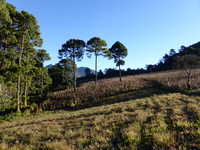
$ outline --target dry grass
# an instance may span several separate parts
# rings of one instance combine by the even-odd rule
[[[187,77],[184,71],[177,71],[173,72],[156,73],[124,77],[122,82],[120,83],[118,78],[114,78],[110,79],[102,80],[99,81],[97,87],[95,87],[94,82],[90,82],[83,84],[78,88],[76,93],[73,92],[73,89],[71,89],[55,92],[49,95],[47,100],[43,104],[43,109],[47,110],[68,109],[75,109],[86,108],[96,106],[113,103],[143,97],[147,97],[153,94],[155,94],[172,91],[172,92],[177,91],[175,92],[183,91],[187,89]],[[194,70],[191,79],[191,87],[197,89],[200,85],[200,81],[198,75],[200,74],[200,70]],[[150,89],[149,88],[153,89],[151,92],[145,93],[146,89]]]
[[[96,90],[92,82],[84,84],[78,88],[78,91],[75,95],[71,90],[67,90],[53,93],[43,105],[47,108],[51,109],[66,108],[79,108],[90,107],[80,110],[66,111],[60,110],[43,113],[25,119],[21,119],[10,122],[4,122],[0,124],[0,149],[4,150],[11,149],[70,149],[74,150],[79,149],[128,149],[154,149],[158,150],[163,149],[199,149],[200,145],[200,98],[197,91],[190,93],[169,93],[169,90],[176,89],[184,90],[185,78],[180,78],[180,72],[167,72],[169,73],[142,75],[138,76],[131,76],[123,78],[122,84],[117,79],[103,80],[98,83]],[[198,79],[194,80],[198,76],[194,75],[192,84],[193,88],[199,87]],[[199,72],[196,69],[196,74]]]
[[[94,82],[85,83],[78,88],[76,93],[74,93],[73,89],[55,92],[50,95],[47,100],[43,103],[43,107],[46,109],[59,109],[72,107],[80,108],[84,108],[94,106],[105,102],[105,98],[108,102],[109,100],[107,99],[112,99],[112,96],[121,95],[119,94],[126,93],[141,90],[141,89],[149,87],[149,83],[146,81],[136,76],[135,77],[131,77],[125,78],[124,79],[122,83],[120,83],[118,78],[108,79],[100,81],[98,83],[97,87],[95,87]]]
[[[199,149],[200,135],[200,104],[199,97],[195,96],[188,96],[183,94],[175,93],[174,94],[154,95],[147,98],[137,99],[105,106],[95,107],[77,111],[67,111],[49,112],[49,114],[42,114],[22,120],[18,120],[11,122],[5,122],[0,125],[0,149],[113,149],[111,148],[120,149],[195,149]]]

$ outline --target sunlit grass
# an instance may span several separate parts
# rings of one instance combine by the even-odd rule
[[[40,114],[26,119],[22,119],[11,122],[4,122],[0,124],[0,149],[110,149],[114,148],[123,149],[142,149],[146,148],[163,149],[172,149],[183,148],[187,149],[199,147],[200,126],[199,113],[199,98],[195,96],[189,96],[178,93],[172,94],[154,95],[149,97],[113,104],[74,111],[66,111],[52,112],[44,114]],[[191,118],[188,117],[188,112],[191,116]]]
[[[185,76],[181,71],[177,72],[168,72],[157,74],[152,74],[136,76],[129,76],[122,79],[122,83],[116,78],[99,81],[96,89],[93,82],[85,83],[78,88],[76,95],[71,89],[53,93],[49,95],[49,99],[43,103],[43,108],[52,111],[46,111],[40,114],[30,115],[24,117],[12,114],[0,124],[0,150],[15,149],[65,149],[69,150],[90,149],[135,149],[198,149],[200,145],[200,100],[198,87],[199,83],[197,78],[198,70],[195,70],[192,80],[192,86],[193,90],[185,92]]]

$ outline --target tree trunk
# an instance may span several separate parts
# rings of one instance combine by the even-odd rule
[[[95,54],[95,85],[97,85],[97,54]]]
[[[27,106],[27,102],[28,88],[28,81],[25,81],[24,88],[24,104],[25,108]],[[28,64],[29,62],[30,56],[28,54]],[[27,74],[26,76],[28,76]]]
[[[43,78],[43,67],[42,69],[41,82],[41,96],[43,96],[43,83],[44,85],[43,81],[44,83]]]
[[[26,108],[27,104],[27,99],[28,91],[27,93],[28,89],[28,82],[26,80],[24,90],[24,105]]]
[[[41,95],[38,106],[39,106],[38,109],[39,112],[42,112],[42,107],[43,93],[43,87],[44,81],[43,72],[43,68],[42,69],[42,74],[40,80],[41,78],[40,82],[41,80],[41,86],[40,93]],[[43,64],[43,62],[41,63]],[[41,66],[43,67],[43,65]]]
[[[17,89],[17,112],[20,112],[20,75],[18,76]]]
[[[119,66],[119,71],[120,83],[122,81],[121,76],[121,72],[120,63]]]
[[[186,74],[188,75],[187,78],[187,90],[190,90],[191,86],[190,81],[190,77],[191,73]]]
[[[74,62],[73,68],[74,76],[73,74],[74,78],[73,76],[74,80],[74,92],[76,92],[76,76],[75,63],[75,57],[73,58]]]
[[[20,74],[19,72],[17,87],[17,112],[20,112],[20,92],[21,86],[20,88],[21,81]],[[23,35],[22,40],[21,48],[19,54],[19,61],[18,63],[20,70],[21,68],[20,69],[21,65],[21,61],[24,48],[25,35]]]

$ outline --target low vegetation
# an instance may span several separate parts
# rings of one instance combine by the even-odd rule
[[[18,11],[15,6],[6,2],[6,0],[0,0],[1,5],[0,8],[0,57],[0,150],[37,149],[46,149],[51,150],[64,149],[68,150],[85,149],[118,149],[122,150],[137,149],[145,150],[154,149],[158,150],[163,149],[200,149],[200,82],[199,78],[200,70],[200,42],[199,42],[188,47],[182,46],[177,54],[173,48],[155,65],[147,65],[146,69],[133,69],[121,70],[121,66],[126,62],[123,59],[128,55],[128,50],[123,44],[118,41],[110,48],[107,47],[107,42],[98,37],[93,37],[87,43],[82,40],[76,39],[69,39],[61,47],[58,51],[61,60],[53,66],[49,65],[49,69],[44,66],[44,62],[50,59],[47,50],[41,49],[43,41],[41,38],[40,28],[36,18],[31,14],[25,11]],[[89,67],[85,78],[77,80],[76,75],[76,61],[81,61],[84,55],[85,51],[90,59],[92,52],[95,56],[95,81],[92,81],[92,74]],[[119,72],[110,68],[105,70],[105,74],[101,71],[97,72],[97,57],[103,56],[113,60],[119,68]],[[116,77],[118,72],[120,79],[114,78],[108,79],[108,77]],[[97,81],[97,74],[100,79],[105,79]],[[120,77],[123,75],[131,75],[133,76]],[[142,73],[148,73],[150,74],[136,75]],[[171,71],[175,69],[179,69],[179,71]]]
[[[71,89],[55,92],[49,95],[47,100],[43,103],[43,109],[47,110],[58,109],[77,109],[95,106],[100,105],[108,104],[121,101],[124,101],[140,97],[147,97],[153,94],[163,93],[170,92],[183,92],[187,90],[187,74],[183,71],[169,71],[171,72],[156,73],[124,77],[121,83],[117,78],[108,79],[99,81],[97,87],[95,87],[94,82],[90,82],[83,84],[78,88],[76,93]],[[193,70],[191,78],[191,89],[197,89],[200,85],[200,80],[198,79],[198,75],[200,70],[196,69],[198,70]],[[143,91],[143,93],[140,92]]]
[[[196,96],[188,96],[184,94],[176,93],[169,94],[153,95],[147,98],[140,98],[124,102],[103,106],[90,108],[77,111],[71,111],[49,112],[24,119],[11,122],[5,122],[0,125],[0,149],[79,149],[110,149],[114,148],[119,149],[195,149],[199,148],[200,138],[200,97]]]
[[[186,91],[184,87],[188,83],[184,79],[182,72],[167,72],[159,74],[154,74],[135,76],[130,76],[122,79],[121,84],[118,79],[103,80],[98,83],[96,90],[93,82],[82,84],[77,90],[77,97],[73,97],[73,92],[68,90],[56,92],[49,96],[49,99],[44,102],[43,106],[51,110],[56,109],[55,111],[47,111],[43,113],[32,115],[28,115],[24,118],[19,117],[13,120],[3,121],[0,125],[0,149],[76,149],[141,149],[198,149],[200,146],[200,98],[198,95],[199,91],[197,87],[198,80],[196,74],[199,70],[193,71],[192,86],[195,90]],[[59,111],[57,109],[69,109]],[[177,92],[172,92],[174,88]],[[183,77],[178,80],[179,76]],[[173,82],[175,80],[178,82]]]

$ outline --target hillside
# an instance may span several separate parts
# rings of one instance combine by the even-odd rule
[[[200,139],[200,124],[199,120],[200,114],[199,103],[200,97],[196,96],[188,96],[184,94],[176,93],[171,94],[164,94],[151,96],[147,98],[142,98],[114,104],[77,111],[72,111],[50,112],[50,113],[33,116],[25,119],[11,122],[5,122],[0,125],[0,149],[41,149],[113,149],[111,148],[121,149],[194,149],[199,147]]]
[[[79,67],[77,72],[77,76],[80,77],[85,77],[86,76],[85,71],[85,69],[88,67]],[[96,73],[95,72],[95,71],[90,69],[92,74]]]
[[[199,70],[194,70],[191,84],[194,89],[189,92],[185,91],[185,76],[182,71],[174,72],[164,72],[164,73],[125,77],[121,84],[118,78],[103,80],[99,81],[96,91],[93,82],[86,83],[79,87],[76,96],[69,90],[60,91],[49,95],[49,98],[43,103],[43,107],[49,110],[55,110],[46,112],[39,114],[31,115],[27,114],[27,117],[20,119],[8,122],[3,121],[0,125],[0,149],[70,149],[123,149],[177,149],[198,149],[200,146],[200,100],[198,87],[199,83],[198,79]]]
[[[73,89],[64,90],[53,93],[49,95],[47,100],[43,102],[43,109],[47,110],[66,109],[79,109],[108,104],[113,103],[144,97],[147,97],[156,94],[174,92],[184,92],[187,88],[187,74],[183,71],[168,71],[170,72],[156,73],[139,75],[131,76],[125,76],[120,83],[118,78],[105,79],[99,81],[97,87],[95,88],[94,82],[90,82],[82,84],[78,89],[76,93],[74,93]],[[190,80],[191,88],[195,89],[200,86],[200,81],[198,77],[200,70],[196,69],[198,70],[193,70]]]

